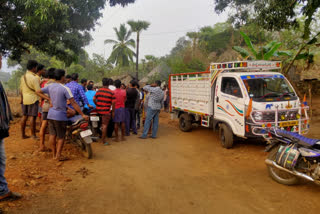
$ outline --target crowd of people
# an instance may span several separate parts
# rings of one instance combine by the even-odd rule
[[[157,81],[151,85],[147,85],[142,88],[136,80],[132,79],[127,86],[119,80],[114,81],[109,78],[102,78],[102,86],[98,87],[94,82],[83,79],[79,80],[79,75],[75,73],[69,75],[62,69],[57,69],[53,68],[47,69],[42,65],[31,59],[27,65],[27,72],[21,78],[21,100],[23,116],[21,123],[21,135],[23,139],[31,137],[37,139],[36,130],[36,121],[39,116],[41,122],[40,133],[40,146],[39,150],[44,152],[52,150],[54,159],[61,161],[67,159],[61,155],[63,148],[67,126],[67,121],[77,115],[81,115],[85,120],[89,120],[88,114],[92,111],[96,111],[101,118],[101,135],[100,142],[105,145],[109,145],[110,143],[107,137],[111,137],[114,132],[116,142],[125,140],[125,136],[137,135],[142,123],[143,129],[140,139],[146,139],[149,133],[151,138],[156,138],[158,130],[159,114],[162,108],[168,111],[168,91],[166,87],[161,88],[161,82]],[[51,149],[45,147],[45,135],[48,126],[49,132],[49,142]],[[26,122],[30,117],[31,136],[26,136]],[[118,134],[120,128],[121,135]]]
[[[109,78],[102,78],[102,86],[98,87],[91,81],[84,79],[79,82],[79,75],[76,73],[66,75],[65,70],[53,68],[46,69],[45,66],[33,60],[29,60],[27,64],[27,71],[21,78],[20,84],[21,96],[21,104],[23,116],[21,120],[21,136],[23,140],[31,137],[40,141],[39,151],[43,152],[52,151],[53,159],[59,161],[68,159],[62,156],[62,152],[65,140],[67,126],[67,122],[76,116],[81,115],[84,120],[89,120],[88,114],[92,111],[96,111],[101,118],[101,129],[102,133],[100,142],[105,145],[110,145],[107,141],[107,137],[111,137],[114,132],[116,142],[121,141],[126,141],[125,136],[136,135],[143,124],[143,130],[140,139],[146,139],[149,134],[152,139],[157,137],[160,110],[163,108],[168,112],[169,94],[167,87],[161,88],[161,81],[140,88],[138,81],[133,79],[127,86],[118,79],[114,81]],[[0,152],[0,200],[12,199],[19,199],[22,195],[9,191],[4,175],[5,163],[4,138],[9,137],[9,124],[12,117],[8,100],[5,92],[0,82]],[[37,128],[36,126],[38,117],[40,120],[40,134],[39,138],[36,133]],[[49,131],[49,143],[51,148],[46,147],[45,138],[48,129]],[[28,119],[31,132],[31,136],[26,135],[26,126]],[[118,134],[120,128],[121,135]]]

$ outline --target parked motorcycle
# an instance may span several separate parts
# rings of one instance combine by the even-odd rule
[[[312,181],[317,184],[320,184],[320,139],[313,139],[305,137],[296,133],[277,129],[273,129],[268,131],[269,135],[269,144],[266,149],[269,154],[268,158],[264,161],[267,165],[269,173],[272,178],[279,183],[287,185],[293,185],[297,184],[302,180]]]
[[[100,138],[101,132],[100,128],[101,126],[101,119],[97,111],[95,110],[91,110],[89,115],[90,117],[90,121],[91,129],[93,133],[93,136],[95,139]]]
[[[68,141],[76,145],[80,150],[83,154],[83,155],[89,159],[91,159],[93,155],[92,146],[91,148],[92,138],[92,132],[89,125],[89,122],[85,121],[79,114],[68,121],[67,132],[66,137]]]

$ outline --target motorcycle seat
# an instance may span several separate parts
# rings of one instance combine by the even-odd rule
[[[319,139],[314,139],[305,137],[297,133],[283,130],[277,130],[276,133],[281,136],[288,138],[295,141],[299,144],[305,147],[313,147],[316,143],[320,141]]]
[[[68,126],[73,126],[77,125],[82,121],[84,120],[81,115],[77,115],[71,118],[69,118],[68,122]]]

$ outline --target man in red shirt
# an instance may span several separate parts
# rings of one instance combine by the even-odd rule
[[[123,141],[125,140],[124,135],[125,137],[125,107],[126,95],[126,91],[120,88],[121,86],[121,81],[119,80],[115,80],[114,84],[116,88],[114,91],[115,98],[114,103],[115,103],[115,107],[112,116],[113,116],[113,120],[115,124],[115,133],[117,143],[119,140],[118,133],[118,129],[120,125],[121,129],[121,141]]]
[[[115,110],[114,93],[108,88],[109,86],[109,82],[108,78],[103,78],[102,82],[103,86],[103,87],[98,90],[93,99],[95,104],[96,104],[96,108],[97,112],[101,115],[102,121],[102,135],[101,142],[105,145],[110,145],[108,144],[110,143],[106,142],[107,131],[108,125],[111,118],[111,105],[113,110],[114,108]]]

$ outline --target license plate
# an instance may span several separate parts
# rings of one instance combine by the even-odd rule
[[[80,132],[80,136],[83,138],[87,137],[92,135],[92,132],[89,128],[88,130]]]
[[[97,128],[98,126],[98,122],[94,121],[92,123],[93,128]]]
[[[91,116],[90,119],[92,121],[99,121],[100,120],[99,117],[95,116]]]
[[[84,140],[86,144],[91,144],[93,142],[91,137],[89,136],[82,139]]]
[[[298,121],[289,121],[287,122],[280,122],[279,126],[282,127],[297,126],[299,124]]]

